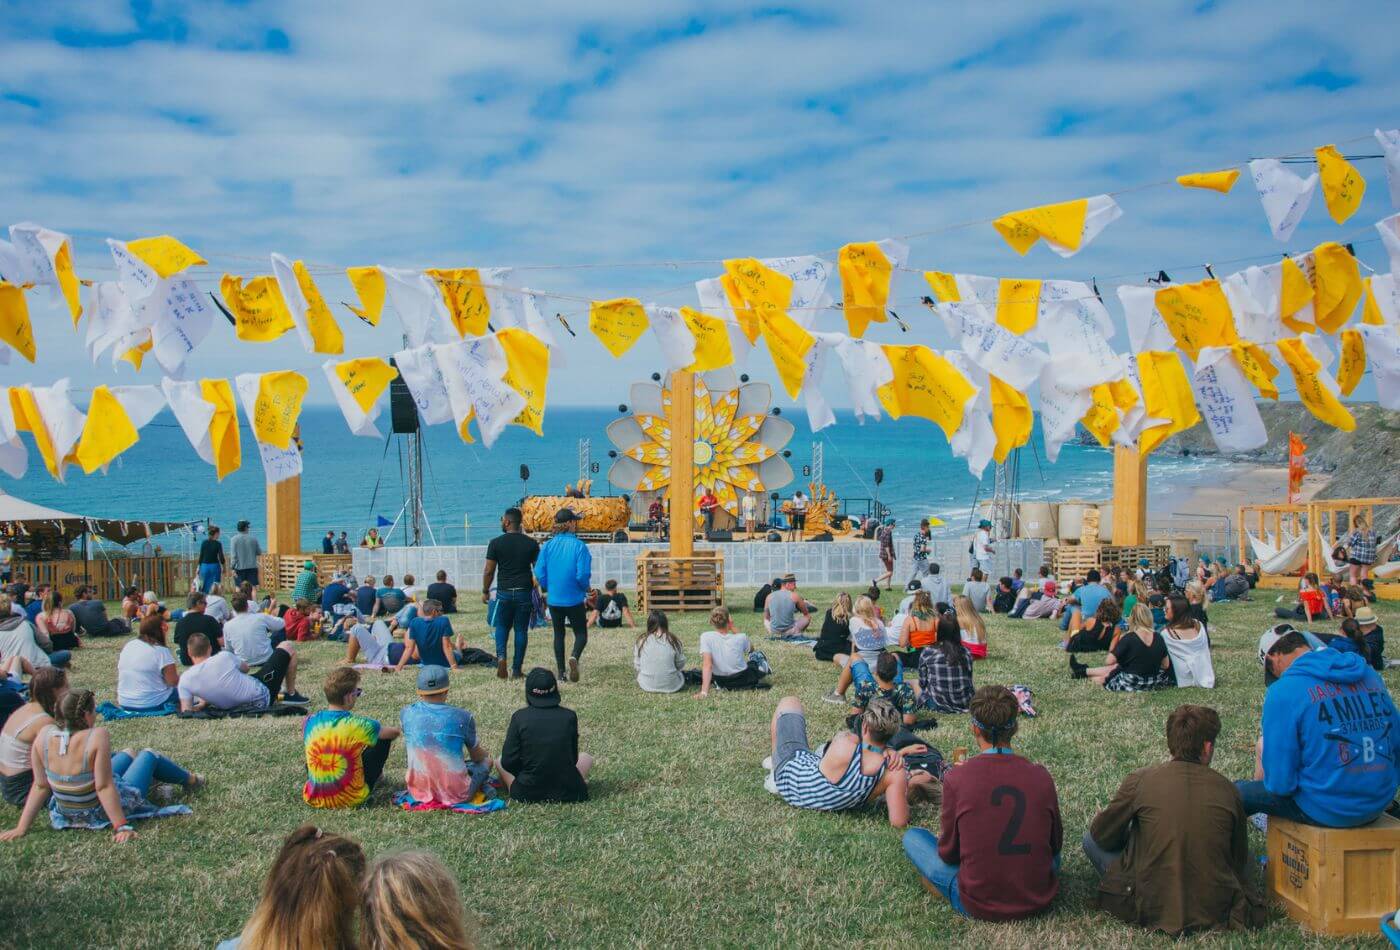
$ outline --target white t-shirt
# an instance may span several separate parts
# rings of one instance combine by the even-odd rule
[[[251,666],[257,666],[270,659],[274,648],[270,639],[270,633],[284,630],[285,625],[282,619],[269,614],[257,613],[242,613],[225,623],[223,633],[226,648],[234,653]]]
[[[13,560],[13,550],[7,546],[0,546],[0,570],[8,570]]]
[[[393,638],[387,624],[382,621],[375,621],[371,627],[364,624],[356,624],[351,631],[357,642],[364,658],[361,662],[373,665],[388,665],[388,647]]]
[[[752,649],[748,636],[741,633],[722,633],[713,630],[702,633],[700,640],[700,653],[712,655],[712,670],[715,675],[728,676],[742,672],[747,666],[747,655]]]
[[[752,520],[756,519],[757,511],[757,501],[755,496],[751,495],[745,495],[743,499],[741,509],[744,520]]]
[[[808,499],[800,493],[794,495],[792,502],[794,513],[805,513],[808,507]]]
[[[418,585],[405,585],[401,588],[408,599],[417,602],[421,602],[424,596],[426,588]]]
[[[229,651],[222,651],[184,671],[180,676],[178,691],[182,703],[202,699],[215,709],[231,709],[247,705],[266,707],[270,701],[269,691],[265,685],[240,669],[241,661]]]
[[[234,616],[232,609],[227,600],[218,594],[208,594],[206,598],[206,604],[205,613],[213,618],[221,624],[225,623]]]
[[[117,693],[119,705],[130,708],[150,708],[162,703],[168,696],[171,687],[163,680],[162,669],[175,664],[175,658],[167,647],[150,644],[138,638],[130,640],[122,649],[119,656]]]
[[[980,561],[991,560],[993,556],[991,549],[991,540],[989,532],[985,529],[978,529],[975,535],[973,546],[973,556]]]

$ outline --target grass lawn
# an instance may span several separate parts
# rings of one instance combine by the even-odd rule
[[[1233,779],[1250,775],[1263,687],[1255,645],[1272,612],[1274,594],[1262,592],[1253,602],[1211,607],[1218,689],[1118,695],[1069,678],[1053,622],[990,619],[991,655],[976,667],[977,683],[1025,683],[1034,689],[1039,719],[1023,720],[1016,747],[1049,768],[1058,785],[1066,838],[1060,897],[1050,913],[1027,923],[996,925],[965,921],[925,893],[882,811],[833,815],[794,811],[761,787],[770,716],[779,696],[796,693],[807,706],[813,744],[830,737],[845,710],[819,701],[836,674],[804,648],[755,639],[775,667],[772,691],[726,693],[700,701],[693,690],[669,696],[645,695],[636,686],[630,657],[634,631],[597,631],[584,657],[582,683],[564,686],[564,703],[579,712],[583,748],[597,756],[590,804],[560,806],[518,805],[485,817],[404,813],[388,802],[404,777],[405,753],[397,744],[371,807],[349,812],[318,812],[303,805],[300,718],[208,722],[145,718],[112,724],[113,749],[153,747],[209,777],[208,787],[192,799],[193,816],[142,823],[137,841],[117,847],[107,832],[55,832],[42,815],[25,839],[0,846],[0,932],[7,947],[209,947],[241,930],[282,836],[304,821],[359,839],[370,856],[393,848],[431,848],[455,870],[484,946],[886,946],[935,940],[970,946],[1166,946],[1170,942],[1118,924],[1092,907],[1096,880],[1077,840],[1126,772],[1165,759],[1164,722],[1170,710],[1185,701],[1214,705],[1225,721],[1214,765]],[[474,711],[486,745],[498,754],[510,713],[524,703],[521,683],[497,681],[493,669],[475,667],[454,677],[450,700]],[[415,699],[413,676],[367,674],[358,711],[395,724],[399,708]],[[77,654],[75,682],[113,700],[118,642],[92,640]],[[1289,919],[1277,915],[1269,928],[1252,934],[1200,938],[1201,944],[1268,947],[1339,943],[1305,936]],[[320,681],[341,656],[341,644],[316,643],[301,648],[301,689],[321,709]],[[970,743],[966,716],[940,716],[939,728],[925,734],[944,750]],[[677,615],[672,624],[696,666],[703,615]],[[747,590],[730,596],[741,630],[762,631]],[[491,645],[478,609],[453,618],[483,648]],[[535,632],[530,659],[552,666],[550,636]],[[1400,608],[1381,604],[1381,622],[1400,632]],[[917,805],[912,821],[937,828],[937,814]],[[0,804],[0,825],[13,826],[19,810]],[[835,592],[809,589],[806,596],[826,606]],[[1263,852],[1263,838],[1251,830],[1255,852]]]

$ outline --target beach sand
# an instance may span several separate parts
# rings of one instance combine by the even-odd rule
[[[1154,490],[1156,486],[1149,486],[1149,517],[1169,516],[1176,513],[1237,516],[1239,506],[1250,504],[1281,504],[1287,502],[1287,467],[1275,465],[1261,465],[1245,462],[1232,462],[1222,467],[1218,478],[1208,483],[1188,486],[1175,490],[1168,484],[1161,493]],[[1329,482],[1330,475],[1306,475],[1297,501],[1308,501]]]

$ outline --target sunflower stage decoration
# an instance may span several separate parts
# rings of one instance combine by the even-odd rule
[[[781,454],[794,432],[793,424],[769,413],[772,400],[771,386],[760,382],[740,383],[732,368],[694,374],[695,402],[695,427],[693,453],[695,484],[691,515],[700,524],[698,501],[707,488],[712,489],[722,508],[737,522],[742,495],[779,490],[793,481],[793,471]],[[631,414],[608,425],[607,434],[619,453],[608,474],[609,482],[621,490],[652,495],[664,492],[671,483],[670,379],[664,386],[646,381],[631,386]]]

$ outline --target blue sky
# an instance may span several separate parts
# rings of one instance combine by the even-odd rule
[[[212,290],[220,273],[266,274],[271,250],[329,265],[524,266],[519,283],[569,295],[693,304],[692,281],[718,272],[716,263],[635,266],[642,263],[830,252],[845,242],[934,231],[911,241],[913,267],[1012,276],[1096,278],[1105,295],[1163,269],[1178,281],[1202,278],[1200,262],[1263,261],[1328,240],[1365,239],[1356,251],[1369,266],[1386,269],[1370,223],[1390,212],[1380,161],[1359,163],[1370,184],[1361,212],[1341,228],[1332,224],[1319,197],[1289,244],[1274,242],[1247,178],[1227,197],[1160,186],[1121,196],[1125,217],[1069,262],[1038,248],[1019,259],[986,224],[946,231],[1017,208],[1171,179],[1176,174],[1368,136],[1343,150],[1375,153],[1370,130],[1400,125],[1400,67],[1391,38],[1394,4],[1273,2],[809,4],[763,7],[717,2],[539,2],[488,6],[453,3],[0,3],[0,142],[0,223],[30,220],[73,234],[81,276],[112,278],[103,239],[174,233],[211,260],[201,277]],[[6,382],[156,382],[159,368],[90,367],[65,314],[34,297],[40,363],[0,369]],[[647,338],[600,382],[592,368],[610,358],[587,334],[583,303],[557,301],[580,334],[579,357],[550,380],[555,402],[611,404],[661,363]],[[291,335],[270,346],[238,343],[221,324],[191,365],[197,375],[228,375],[257,367],[319,370]],[[915,301],[928,290],[916,274],[901,274],[893,296],[912,333],[877,326],[876,339],[946,345],[941,328]],[[372,331],[339,310],[351,355],[387,354],[398,346],[395,317]],[[350,299],[343,279],[323,279],[328,300]],[[753,373],[772,378],[767,356],[755,356]],[[819,327],[844,327],[835,311]]]

